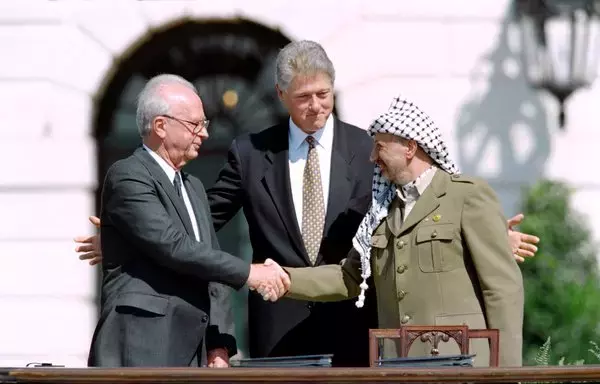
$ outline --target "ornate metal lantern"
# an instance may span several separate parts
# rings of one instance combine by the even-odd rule
[[[556,97],[560,105],[559,126],[564,129],[565,121],[564,104],[567,98],[579,88],[590,86],[596,78],[600,54],[600,0],[516,0],[519,20],[521,24],[523,61],[528,81],[533,87],[547,90]]]

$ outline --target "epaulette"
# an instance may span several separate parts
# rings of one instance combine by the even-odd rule
[[[454,182],[460,182],[465,183],[476,184],[476,178],[460,174],[454,174],[452,175],[451,176],[451,180]]]

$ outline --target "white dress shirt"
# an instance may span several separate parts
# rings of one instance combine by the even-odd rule
[[[290,117],[289,124],[289,166],[292,197],[299,228],[302,229],[303,190],[303,182],[304,170],[307,158],[309,146],[305,139],[308,135],[299,128]],[[324,204],[325,209],[327,209],[330,180],[330,173],[333,141],[334,129],[334,119],[331,113],[324,127],[312,135],[317,143],[316,148],[319,160],[321,178]]]
[[[183,183],[183,180],[181,180],[182,194],[186,209],[188,213],[193,229],[196,241],[200,241],[199,234],[198,226],[194,212],[186,189]],[[176,170],[171,167],[163,158],[151,149],[144,144],[143,147],[148,152],[164,171],[168,179],[173,183],[176,174]]]

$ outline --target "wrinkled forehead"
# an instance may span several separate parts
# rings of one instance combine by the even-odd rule
[[[394,141],[396,137],[396,136],[390,133],[375,132],[373,135],[373,138],[375,141],[382,142]]]
[[[320,72],[314,72],[316,73],[302,74],[295,75],[287,90],[287,92],[291,94],[304,93],[317,93],[331,90],[333,86],[331,79],[326,73]]]
[[[380,132],[376,132],[373,134],[373,138],[376,143],[400,142],[404,142],[408,140],[404,138],[399,135],[397,135],[390,133]]]

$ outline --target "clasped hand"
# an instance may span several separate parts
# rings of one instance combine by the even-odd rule
[[[289,276],[277,263],[270,259],[268,259],[262,264],[251,264],[250,274],[247,283],[250,290],[255,290],[262,296],[265,301],[268,300],[274,302],[283,296],[289,290],[291,283]]]

